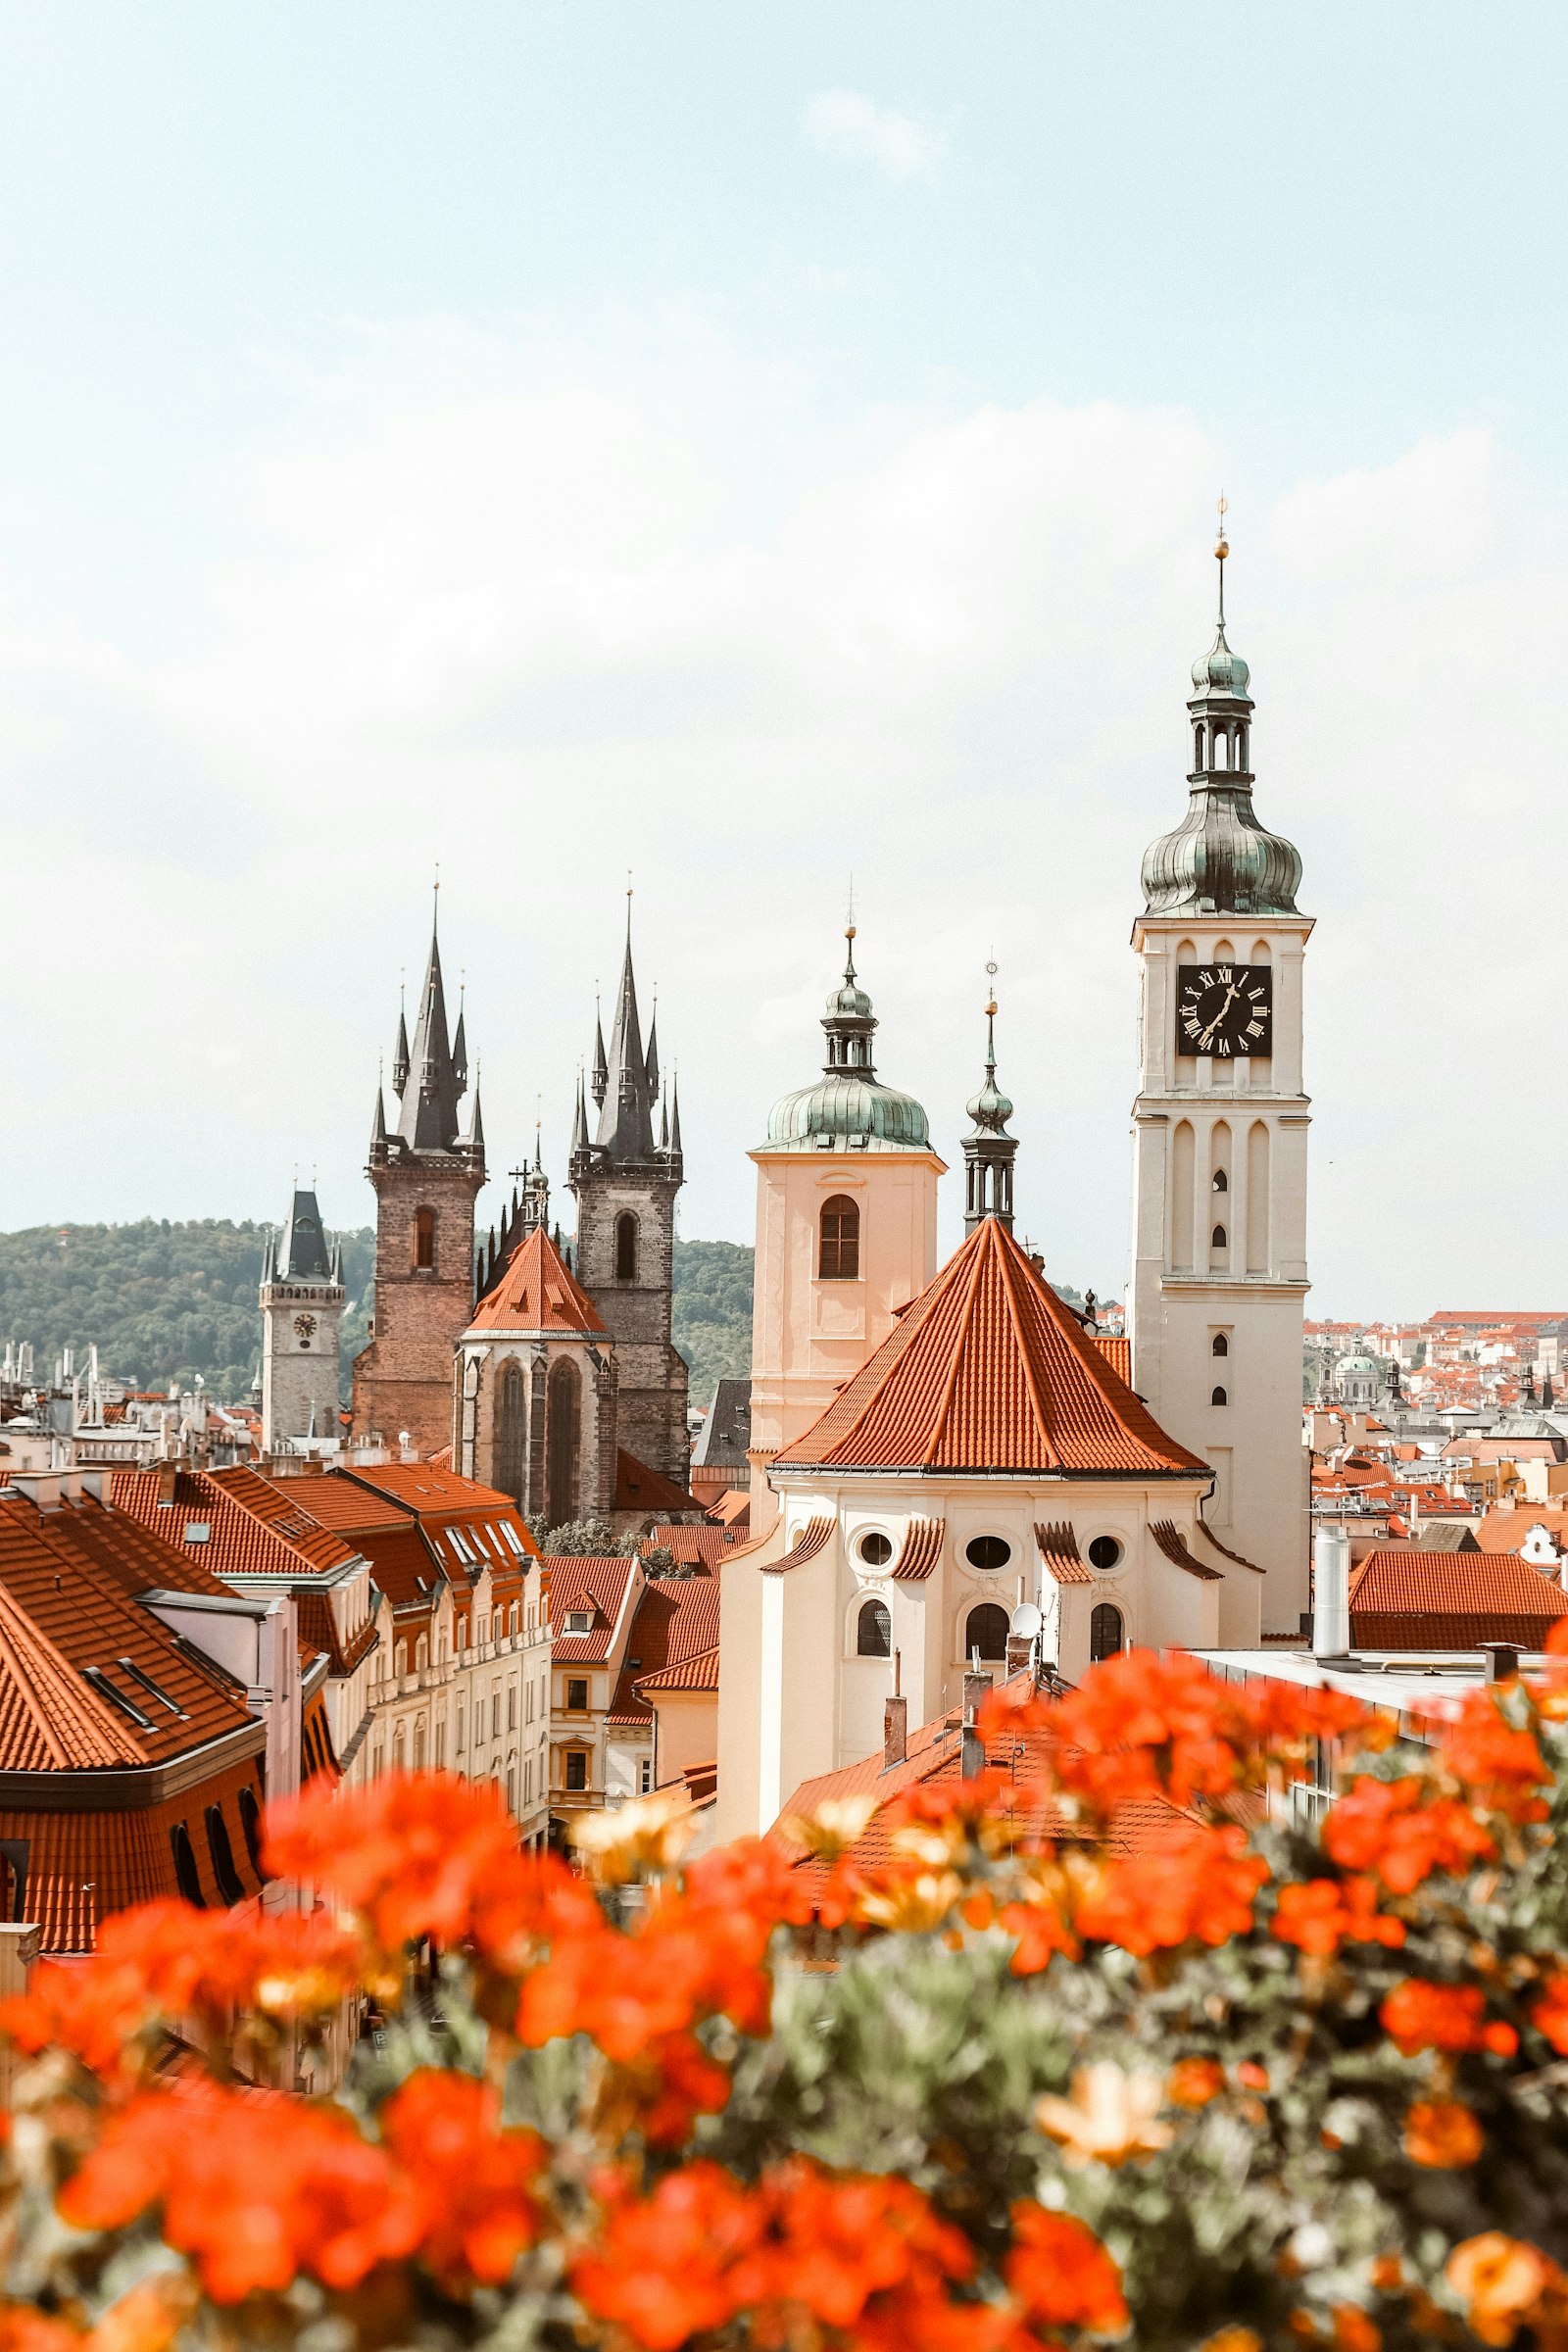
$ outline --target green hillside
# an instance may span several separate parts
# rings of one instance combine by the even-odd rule
[[[267,1227],[253,1222],[146,1220],[124,1225],[66,1225],[0,1234],[0,1341],[31,1342],[37,1378],[51,1379],[57,1357],[69,1346],[84,1370],[88,1346],[97,1342],[103,1373],[140,1388],[191,1386],[198,1372],[214,1397],[226,1402],[248,1398],[259,1360],[260,1327],[257,1298]],[[691,1367],[691,1396],[705,1404],[718,1377],[749,1372],[753,1251],[735,1245],[698,1241],[675,1244],[674,1338]],[[351,1357],[365,1345],[374,1236],[368,1228],[340,1233],[349,1304],[342,1330],[342,1395],[347,1402]]]

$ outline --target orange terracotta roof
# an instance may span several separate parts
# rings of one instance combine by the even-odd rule
[[[750,1521],[750,1490],[731,1489],[724,1492],[709,1507],[709,1516],[726,1527]]]
[[[910,1582],[927,1580],[939,1559],[945,1538],[945,1520],[916,1519],[909,1523],[902,1549],[892,1572],[896,1580]]]
[[[616,1449],[616,1482],[613,1508],[618,1511],[662,1513],[698,1511],[701,1507],[690,1494],[630,1453]]]
[[[1000,1223],[990,1217],[979,1226],[809,1430],[778,1454],[775,1466],[1048,1472],[1099,1476],[1208,1475],[1208,1467],[1165,1435]]]
[[[1558,1545],[1568,1544],[1568,1506],[1523,1502],[1510,1512],[1489,1511],[1480,1520],[1474,1531],[1475,1540],[1482,1552],[1494,1553],[1517,1553],[1535,1527],[1542,1526]]]
[[[718,1633],[719,1581],[709,1574],[687,1578],[651,1580],[640,1596],[627,1641],[626,1659],[608,1717],[612,1723],[651,1723],[653,1711],[642,1690],[645,1680],[656,1687],[699,1689],[710,1687],[699,1681],[675,1685],[657,1679],[708,1650],[715,1655],[712,1688],[716,1688],[716,1648]]]
[[[1151,1523],[1151,1532],[1159,1549],[1175,1564],[1200,1581],[1222,1581],[1223,1572],[1200,1562],[1191,1550],[1183,1535],[1170,1520],[1159,1520]]]
[[[658,1547],[668,1549],[676,1561],[683,1564],[697,1562],[710,1568],[730,1557],[741,1547],[743,1532],[710,1525],[690,1526],[656,1524],[642,1544],[643,1550]]]
[[[162,1473],[156,1469],[116,1471],[112,1487],[113,1504],[171,1544],[190,1548],[186,1531],[193,1525],[206,1525],[209,1532],[200,1548],[201,1565],[216,1576],[264,1575],[299,1580],[351,1564],[356,1553],[295,1501],[284,1503],[268,1483],[246,1468],[209,1473],[179,1471],[172,1483],[172,1500],[161,1499]]]
[[[718,1690],[719,1650],[716,1644],[656,1672],[644,1674],[638,1678],[636,1688],[643,1691],[687,1690]]]
[[[506,1264],[490,1293],[476,1306],[468,1329],[475,1331],[502,1330],[531,1333],[546,1332],[602,1335],[607,1329],[588,1296],[567,1269],[543,1226],[535,1228]]]
[[[1515,1642],[1530,1649],[1542,1646],[1552,1623],[1568,1614],[1568,1595],[1540,1570],[1510,1554],[1375,1547],[1350,1575],[1349,1598],[1352,1638],[1361,1648],[1472,1647],[1487,1642]]]
[[[319,1523],[344,1535],[357,1537],[374,1527],[407,1527],[414,1508],[335,1469],[324,1473],[310,1473],[282,1482],[299,1494],[305,1506]]]
[[[1131,1339],[1128,1335],[1095,1334],[1093,1343],[1102,1352],[1121,1382],[1130,1387],[1132,1379]]]
[[[553,1639],[552,1663],[605,1663],[636,1563],[629,1555],[545,1554],[550,1576],[550,1617]],[[568,1614],[585,1609],[593,1612],[595,1622],[590,1633],[574,1636],[564,1631]]]
[[[777,1573],[806,1563],[819,1554],[834,1535],[837,1523],[832,1515],[812,1517],[804,1528],[798,1532],[788,1551],[777,1561],[762,1564],[766,1572]]]
[[[1058,1585],[1093,1584],[1093,1574],[1084,1563],[1077,1544],[1075,1532],[1070,1523],[1059,1522],[1036,1525],[1037,1544],[1045,1565]]]
[[[516,1517],[516,1501],[503,1492],[430,1463],[355,1464],[329,1474],[362,1484],[424,1516],[510,1513]],[[538,1550],[529,1537],[529,1547]]]

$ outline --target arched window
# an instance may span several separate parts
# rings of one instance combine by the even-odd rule
[[[428,1662],[428,1643],[426,1636],[419,1636],[416,1645],[416,1670],[421,1672],[427,1669]]]
[[[1228,1402],[1227,1390],[1222,1386],[1215,1386],[1211,1393],[1211,1404],[1215,1406],[1226,1406]]]
[[[1211,1182],[1211,1188],[1214,1193],[1221,1194],[1228,1192],[1228,1177],[1226,1172],[1222,1167],[1214,1171]]]
[[[522,1499],[525,1443],[525,1385],[521,1366],[514,1360],[507,1364],[502,1374],[499,1402],[498,1459],[499,1481],[502,1490],[520,1503]]]
[[[414,1741],[414,1768],[417,1773],[424,1769],[425,1760],[426,1729],[422,1716],[415,1725]]]
[[[254,1789],[247,1786],[239,1788],[237,1801],[241,1825],[250,1861],[258,1882],[264,1883],[267,1875],[262,1869],[262,1832],[260,1803]]]
[[[408,1672],[408,1648],[406,1642],[400,1642],[396,1644],[394,1656],[394,1671],[399,1678]]]
[[[229,1907],[245,1899],[245,1888],[236,1869],[226,1823],[220,1803],[205,1808],[205,1825],[214,1877],[222,1900]]]
[[[856,1202],[850,1196],[832,1196],[824,1202],[820,1215],[819,1278],[826,1280],[858,1280],[859,1210]]]
[[[964,1652],[966,1658],[978,1653],[982,1662],[1005,1661],[1008,1629],[1007,1612],[997,1603],[984,1603],[970,1609],[965,1622]]]
[[[1228,1356],[1228,1337],[1223,1333],[1217,1333],[1212,1340],[1211,1352],[1215,1357],[1223,1357]]]
[[[615,1280],[622,1282],[634,1282],[637,1278],[638,1222],[634,1214],[624,1211],[615,1220]]]
[[[551,1528],[575,1519],[578,1515],[577,1464],[579,1451],[580,1385],[576,1366],[570,1358],[563,1357],[551,1368],[548,1384],[547,1411],[546,1517]]]
[[[206,1908],[195,1854],[185,1823],[181,1821],[172,1825],[170,1835],[176,1881],[180,1894],[188,1902],[197,1907]]]
[[[891,1616],[887,1604],[873,1597],[863,1603],[858,1613],[857,1639],[857,1655],[884,1658],[891,1655]]]
[[[1109,1602],[1102,1602],[1095,1607],[1091,1615],[1090,1632],[1091,1662],[1099,1662],[1118,1654],[1124,1646],[1124,1630],[1121,1612]]]
[[[422,1206],[416,1209],[414,1223],[414,1264],[416,1269],[432,1269],[434,1265],[434,1242],[435,1220],[433,1208]]]
[[[1213,1229],[1211,1239],[1211,1248],[1217,1251],[1223,1251],[1228,1246],[1228,1239],[1225,1227],[1220,1224],[1216,1224]]]

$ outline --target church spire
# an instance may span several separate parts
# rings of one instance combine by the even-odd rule
[[[1152,844],[1143,859],[1142,879],[1147,911],[1238,914],[1295,913],[1302,864],[1295,846],[1261,826],[1252,804],[1253,774],[1250,766],[1251,703],[1249,664],[1228,646],[1224,607],[1224,568],[1230,550],[1224,524],[1227,501],[1219,501],[1220,527],[1214,550],[1218,565],[1218,609],[1215,642],[1192,667],[1193,696],[1188,701],[1195,765],[1189,775],[1189,809],[1181,825]]]
[[[405,1013],[401,1010],[393,1075],[394,1089],[401,1102],[394,1137],[404,1150],[443,1152],[474,1148],[470,1137],[462,1136],[459,1106],[467,1089],[466,1022],[461,1008],[456,1040],[450,1037],[437,930],[432,920],[432,934],[411,1049]]]
[[[965,1238],[990,1216],[1011,1233],[1013,1218],[1013,1169],[1018,1141],[1005,1131],[1014,1104],[997,1086],[994,1025],[998,1007],[994,991],[997,964],[991,959],[985,969],[994,986],[986,1004],[987,1033],[985,1075],[981,1089],[966,1104],[973,1129],[961,1142],[965,1164]]]
[[[651,1084],[641,1037],[630,936],[630,895],[628,891],[627,935],[605,1073],[605,1090],[595,1143],[616,1162],[650,1158],[656,1149],[652,1116],[658,1089]],[[599,1094],[599,1074],[596,1060],[595,1093]]]

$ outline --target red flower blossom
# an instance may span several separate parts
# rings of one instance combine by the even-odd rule
[[[1444,1758],[1475,1805],[1518,1823],[1543,1820],[1548,1811],[1539,1792],[1552,1777],[1542,1755],[1534,1730],[1512,1726],[1504,1712],[1504,1698],[1495,1689],[1482,1689],[1469,1692],[1459,1706],[1456,1718],[1445,1728],[1442,1740]]]
[[[1341,1881],[1323,1879],[1281,1886],[1271,1930],[1275,1936],[1313,1956],[1326,1957],[1336,1954],[1342,1941],[1371,1941],[1396,1949],[1406,1940],[1405,1924],[1377,1910],[1378,1889],[1373,1879],[1363,1876]]]
[[[477,1913],[519,1883],[521,1863],[514,1827],[495,1784],[434,1773],[390,1775],[350,1792],[317,1780],[297,1797],[268,1809],[265,1859],[270,1871],[325,1889],[366,1917],[382,1948],[390,1953],[427,1936],[452,1944],[467,1936]]]
[[[438,2277],[460,2285],[466,2278],[497,2285],[509,2278],[518,2256],[537,2236],[541,2211],[532,2189],[548,2159],[543,2143],[531,2132],[500,2130],[498,2096],[489,2086],[465,2074],[424,2068],[408,2078],[381,2109],[377,2120],[382,2138],[407,2174],[421,2189],[424,2215],[419,2250]]]
[[[700,2161],[666,2177],[649,2199],[621,2201],[610,2210],[596,2246],[574,2259],[567,2276],[573,2292],[593,2316],[619,2327],[650,2352],[673,2352],[691,2336],[721,2327],[736,2309],[730,2273],[738,2257],[756,2246],[766,2225],[761,2204],[718,2165]]]
[[[1441,1985],[1419,1979],[1405,1979],[1387,1995],[1378,2013],[1385,2029],[1403,2054],[1410,2056],[1428,2047],[1452,2054],[1480,2049],[1507,2057],[1518,2047],[1515,2029],[1500,2021],[1486,2022],[1484,1993],[1476,1986]]]
[[[1323,1825],[1322,1843],[1332,1859],[1348,1870],[1375,1870],[1392,1892],[1408,1894],[1434,1871],[1461,1872],[1475,1860],[1494,1859],[1496,1850],[1491,1836],[1467,1807],[1450,1798],[1430,1797],[1425,1783],[1413,1777],[1387,1784],[1363,1776],[1331,1808]]]
[[[1130,2324],[1118,2267],[1094,2232],[1075,2217],[1022,2201],[1012,2206],[1013,2244],[1003,2266],[1005,2282],[1022,2307],[1022,2318],[1032,2328],[1081,2328],[1098,2334],[1119,2335]]]
[[[1268,1875],[1266,1863],[1246,1851],[1246,1835],[1234,1825],[1196,1831],[1170,1852],[1137,1856],[1110,1864],[1077,1901],[1073,1925],[1083,1938],[1111,1942],[1140,1957],[1160,1948],[1172,1948],[1194,1938],[1214,1946],[1252,1928],[1252,1899]]]
[[[379,2263],[409,2254],[420,2238],[423,2203],[387,2151],[365,2141],[345,2113],[319,2109],[283,2094],[234,2093],[204,2083],[138,2097],[109,2121],[98,2143],[59,2196],[61,2214],[75,2228],[118,2229],[159,2205],[168,2244],[192,2257],[207,2292],[218,2302],[233,2302],[258,2289],[282,2289],[302,2271],[334,2288],[357,2284]]]
[[[1561,2054],[1568,2055],[1568,1976],[1558,1972],[1547,1978],[1541,1997],[1530,2012],[1531,2021],[1551,2046]]]

